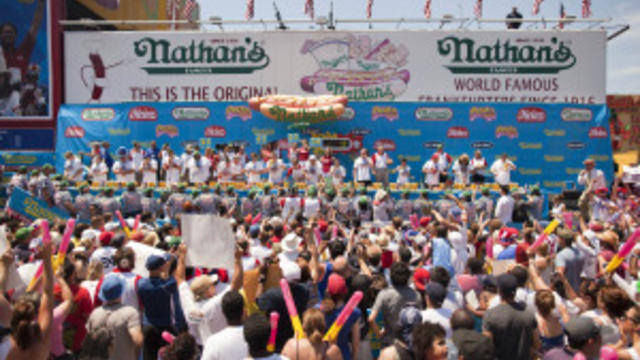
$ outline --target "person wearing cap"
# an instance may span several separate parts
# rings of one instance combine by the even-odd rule
[[[349,292],[345,278],[336,273],[332,273],[329,277],[326,291],[329,299],[323,300],[323,310],[325,313],[325,322],[330,325],[337,319],[339,314],[343,310],[347,300]],[[356,306],[340,331],[336,343],[340,349],[344,360],[348,360],[358,358],[358,353],[360,346],[360,327],[359,320],[362,314],[359,308]]]
[[[167,148],[165,154],[162,158],[162,168],[164,172],[165,181],[168,187],[178,183],[180,181],[180,177],[182,166],[182,162],[181,158],[174,154],[173,149]]]
[[[16,172],[12,176],[8,184],[7,189],[7,196],[10,197],[12,192],[14,188],[19,188],[27,192],[28,188],[27,170],[26,166],[20,166]]]
[[[98,237],[99,242],[99,246],[91,255],[90,262],[94,262],[97,261],[103,263],[103,272],[106,274],[110,273],[114,268],[115,265],[113,257],[117,249],[111,245],[111,243],[114,237],[114,233],[109,231],[103,231]]]
[[[414,209],[414,204],[412,200],[410,200],[410,192],[406,189],[401,191],[401,198],[395,202],[394,211],[394,216],[397,216],[403,219],[409,219],[413,213]]]
[[[254,187],[249,190],[246,197],[241,199],[240,209],[241,215],[244,219],[247,215],[253,216],[257,215],[260,210],[260,201],[257,197],[258,193],[258,189]]]
[[[195,199],[193,203],[198,213],[203,214],[218,215],[218,207],[221,201],[221,199],[219,195],[210,191],[209,187],[204,184],[201,188],[201,192]]]
[[[365,187],[371,184],[371,172],[374,165],[371,159],[368,155],[367,149],[363,148],[360,152],[360,156],[354,160],[353,167],[353,178],[354,182],[358,183],[365,186]]]
[[[515,297],[518,284],[516,277],[510,274],[506,273],[497,277],[498,290],[501,301],[500,305],[486,311],[483,321],[483,334],[491,338],[494,344],[496,359],[500,360],[517,359],[532,359],[539,346],[539,341],[535,316],[532,312],[527,311],[525,305],[515,301]],[[518,342],[513,340],[518,338]]]
[[[298,197],[298,189],[294,186],[290,186],[288,193],[286,197],[280,200],[280,206],[282,209],[282,215],[286,222],[287,221],[294,218],[297,214],[301,212],[304,207],[304,198]]]
[[[471,181],[476,184],[480,184],[484,183],[485,179],[485,172],[488,166],[487,162],[479,149],[474,152],[474,156],[471,160]]]
[[[98,153],[92,157],[90,168],[88,172],[91,178],[92,184],[97,184],[100,186],[104,186],[107,180],[109,169],[106,164],[103,157]]]
[[[506,185],[501,185],[500,190],[501,195],[496,203],[495,212],[495,217],[501,220],[503,224],[507,225],[512,222],[513,209],[515,205],[515,201],[511,195],[509,187]]]
[[[141,205],[143,214],[147,213],[152,214],[156,217],[162,217],[162,207],[159,201],[159,199],[154,197],[154,188],[145,188],[142,193],[144,195],[141,199]]]
[[[126,218],[130,217],[134,217],[142,212],[142,195],[137,191],[135,182],[129,182],[126,186],[126,190],[122,193],[121,198],[121,205],[123,216]]]
[[[143,334],[140,322],[140,317],[138,311],[133,307],[122,303],[122,296],[125,290],[126,285],[123,279],[115,274],[111,274],[104,277],[99,292],[98,296],[103,303],[102,306],[95,308],[89,317],[87,324],[87,331],[94,332],[100,329],[107,329],[113,337],[109,359],[135,360],[139,358],[139,351],[143,344]]]
[[[261,176],[264,172],[264,164],[259,158],[257,153],[253,152],[250,156],[250,161],[246,163],[244,169],[244,173],[246,177],[247,184],[255,184],[261,181]]]
[[[458,357],[467,360],[494,360],[494,349],[491,339],[474,330],[474,321],[469,312],[462,309],[458,309],[452,314],[450,322],[452,333],[452,341],[458,351]]]
[[[454,184],[460,184],[465,186],[469,185],[471,172],[472,169],[470,165],[470,161],[468,156],[465,152],[453,162],[452,171],[454,175]]]
[[[362,222],[370,222],[372,219],[373,211],[372,207],[372,203],[369,198],[365,195],[360,195],[355,197],[355,216]]]
[[[157,173],[158,165],[157,161],[153,158],[153,154],[145,151],[143,159],[140,163],[136,169],[141,175],[141,183],[145,185],[157,183]]]
[[[123,145],[117,149],[116,154],[118,158],[113,165],[112,170],[115,175],[116,182],[123,183],[135,182],[135,168],[132,161],[130,156],[127,150]]]
[[[189,182],[193,184],[200,184],[205,183],[209,180],[211,173],[211,164],[209,160],[201,156],[200,151],[193,152],[193,157],[188,161],[187,166]]]
[[[580,316],[570,320],[563,328],[567,336],[567,345],[561,348],[552,349],[544,355],[544,360],[572,360],[577,358],[578,353],[581,353],[585,359],[599,359],[602,345],[602,338],[600,334],[600,328],[593,319],[584,316]]]
[[[400,157],[400,164],[390,172],[399,174],[396,179],[396,184],[398,187],[402,187],[410,182],[411,172],[411,167],[407,163],[407,159],[404,157]]]
[[[318,184],[323,177],[322,166],[314,154],[309,156],[308,160],[303,164],[304,168],[304,174],[305,182],[309,185],[314,185]]]
[[[591,197],[591,201],[589,202],[591,213],[590,220],[595,221],[607,222],[611,221],[614,217],[616,213],[621,210],[615,205],[617,204],[609,198],[609,188],[604,187],[594,189],[593,194],[596,195]],[[590,194],[590,192],[585,192],[586,194]]]
[[[40,170],[38,169],[33,169],[30,174],[30,176],[28,182],[27,188],[30,193],[32,197],[39,198],[41,193],[39,176],[40,174]]]
[[[177,187],[177,192],[171,193],[168,198],[165,204],[165,214],[171,219],[175,219],[178,214],[182,212],[185,203],[190,200],[190,196],[185,193],[186,188],[186,184],[180,182]]]
[[[579,290],[581,280],[580,275],[584,265],[584,255],[575,247],[573,245],[576,234],[572,230],[566,229],[561,229],[558,233],[558,244],[559,250],[555,258],[555,262],[556,272],[564,275],[568,282],[577,293]]]
[[[516,165],[508,158],[507,153],[502,153],[499,158],[495,160],[491,166],[490,170],[494,177],[494,182],[500,185],[510,185],[511,181],[510,175],[512,171],[516,169]]]
[[[451,328],[449,320],[452,314],[452,310],[442,307],[442,306],[447,296],[447,290],[440,284],[436,282],[431,282],[425,286],[425,296],[427,308],[423,311],[421,313],[423,321],[441,325],[445,329],[447,338],[451,338]]]
[[[248,355],[248,347],[243,335],[243,321],[245,317],[244,304],[244,298],[236,289],[225,293],[222,297],[222,302],[221,309],[228,326],[206,339],[203,350],[201,360],[245,359]]]
[[[93,215],[92,210],[93,207],[96,203],[95,197],[90,193],[89,188],[87,184],[82,184],[79,188],[79,194],[75,197],[74,202],[74,206],[76,211],[77,219],[80,223],[89,223]]]
[[[265,168],[266,168],[268,175],[268,183],[279,185],[283,182],[283,173],[286,167],[283,161],[279,158],[277,152],[272,152],[269,158],[266,162]]]
[[[311,154],[308,141],[307,139],[301,139],[300,142],[300,146],[295,149],[297,159],[298,159],[301,164],[303,164],[307,162]]]
[[[105,187],[103,192],[103,196],[99,197],[97,200],[102,210],[102,214],[110,214],[114,216],[116,211],[121,209],[121,204],[120,199],[114,196],[114,189],[111,187]]]
[[[432,188],[437,187],[440,183],[440,178],[437,161],[438,161],[438,157],[434,154],[423,164],[422,168],[422,172],[424,175],[424,183],[427,188]]]
[[[579,173],[577,178],[578,184],[583,186],[586,188],[590,186],[593,189],[597,189],[603,187],[607,188],[607,184],[604,173],[602,170],[595,168],[595,159],[588,158],[583,162],[584,168]]]
[[[393,200],[391,200],[389,193],[383,189],[379,189],[375,193],[372,210],[373,222],[389,222],[393,214]]]
[[[73,214],[75,211],[73,204],[73,198],[71,194],[68,190],[68,183],[65,179],[59,183],[58,188],[55,193],[53,197],[53,202],[54,206],[60,209],[69,213],[69,214]]]
[[[321,215],[321,211],[324,205],[321,199],[318,198],[318,191],[315,185],[310,185],[307,190],[307,195],[304,199],[302,210],[303,216],[307,219],[315,218]],[[309,164],[312,162],[311,157],[307,164]]]
[[[84,168],[81,161],[78,157],[74,156],[70,151],[66,151],[64,155],[65,160],[64,165],[64,175],[67,180],[74,183],[77,182],[82,181],[84,177]]]

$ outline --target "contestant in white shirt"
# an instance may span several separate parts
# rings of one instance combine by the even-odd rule
[[[95,154],[92,160],[92,163],[90,167],[89,172],[92,178],[93,183],[97,183],[100,186],[104,186],[107,180],[108,172],[109,170],[104,160],[100,154]]]
[[[260,182],[260,177],[264,172],[264,164],[259,158],[257,153],[251,153],[251,160],[245,166],[245,173],[248,184],[254,184]]]
[[[512,216],[515,203],[513,198],[510,194],[509,186],[503,185],[501,188],[501,195],[496,204],[495,211],[495,217],[501,220],[505,226],[512,222]]]
[[[499,159],[495,160],[490,169],[490,170],[494,176],[494,180],[497,184],[502,185],[509,185],[511,181],[510,176],[511,171],[516,170],[516,165],[510,160],[508,158],[507,154],[503,153]]]
[[[366,186],[371,183],[371,172],[373,164],[370,158],[369,158],[367,149],[362,149],[360,153],[360,157],[355,160],[353,166],[353,180]]]
[[[210,176],[210,170],[211,164],[209,160],[201,156],[200,152],[196,151],[193,155],[187,166],[189,173],[189,181],[194,184],[205,183],[209,180]]]
[[[144,157],[142,161],[138,166],[138,170],[141,174],[142,184],[157,184],[157,169],[158,165],[156,160],[152,159],[152,155],[149,151],[149,153],[145,153]]]
[[[344,167],[340,164],[340,160],[339,159],[334,157],[333,159],[333,163],[330,169],[330,173],[332,181],[334,187],[338,187],[342,185],[346,176],[346,171]]]
[[[398,173],[398,174],[396,181],[397,186],[401,186],[409,183],[410,179],[410,177],[411,167],[407,165],[407,159],[405,158],[401,158],[401,163],[391,172]]]
[[[485,179],[485,172],[488,166],[486,159],[482,155],[481,150],[476,150],[473,159],[471,159],[471,181],[474,183],[484,183]]]
[[[427,186],[432,188],[439,186],[440,178],[438,168],[436,161],[437,161],[437,156],[433,155],[430,159],[426,161],[422,168],[422,172],[424,173],[424,181]]]
[[[268,160],[266,165],[268,173],[268,178],[270,183],[275,184],[281,184],[283,181],[283,172],[285,168],[284,162],[278,158],[277,153],[273,152],[270,159]]]
[[[73,155],[72,151],[66,151],[64,157],[65,157],[64,170],[64,175],[69,181],[76,182],[83,180],[83,167],[81,162],[79,158]]]
[[[165,180],[167,185],[170,186],[179,182],[181,173],[182,165],[181,159],[175,155],[173,150],[169,148],[166,151],[166,156],[163,156],[162,165],[163,169],[165,172]]]
[[[127,151],[126,148],[121,146],[118,149],[116,153],[119,158],[114,164],[112,170],[116,177],[116,181],[120,183],[124,183],[135,182],[135,169]]]

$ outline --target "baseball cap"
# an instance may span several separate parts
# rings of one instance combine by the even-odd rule
[[[124,281],[119,275],[115,274],[110,274],[105,276],[103,280],[100,288],[99,297],[103,302],[111,301],[117,299],[121,297],[125,286]]]
[[[24,228],[20,228],[15,234],[15,239],[18,241],[22,241],[26,239],[30,236],[33,231],[33,228],[29,227],[22,227]]]
[[[346,282],[344,278],[338,274],[332,273],[328,279],[328,283],[327,290],[330,295],[338,295],[347,294],[348,290],[347,289]]]
[[[251,225],[249,229],[249,233],[250,237],[255,238],[259,235],[260,231],[260,225],[258,224],[253,224],[255,225]]]
[[[458,329],[453,332],[452,339],[457,348],[458,348],[459,354],[463,356],[465,360],[490,360],[494,359],[494,349],[492,341],[487,337],[476,331],[467,329]]]
[[[582,343],[586,342],[587,340],[595,337],[600,334],[600,330],[596,323],[595,323],[593,319],[585,316],[580,316],[570,320],[565,326],[565,332],[571,342]]]
[[[506,295],[514,295],[516,291],[518,284],[516,277],[510,274],[505,273],[498,276],[497,280],[498,288],[500,292]]]
[[[194,298],[198,301],[204,298],[204,295],[211,285],[215,285],[218,283],[219,279],[218,275],[214,274],[212,275],[201,275],[195,278],[190,284],[190,288],[194,295]]]
[[[102,232],[99,237],[99,241],[102,246],[109,246],[114,235],[114,233],[110,231],[104,231],[106,232]]]
[[[145,266],[147,270],[152,271],[158,269],[164,265],[169,259],[170,255],[168,254],[164,254],[166,255],[152,255],[148,257]]]
[[[423,268],[419,268],[415,270],[413,278],[414,278],[414,284],[416,289],[420,291],[424,291],[425,289],[426,284],[429,282],[430,278],[430,272],[427,270]]]
[[[116,154],[121,157],[122,157],[127,155],[128,153],[127,149],[123,146],[121,146],[117,149]]]
[[[431,302],[437,305],[441,305],[444,301],[447,295],[446,289],[440,284],[435,282],[431,282],[425,287],[425,291]]]
[[[600,194],[604,194],[608,193],[608,188],[606,187],[600,187],[595,190],[595,193]]]
[[[424,216],[422,217],[421,217],[419,222],[420,224],[420,226],[424,227],[428,226],[432,219],[430,216]]]

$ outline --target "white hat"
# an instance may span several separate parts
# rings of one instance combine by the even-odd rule
[[[118,222],[112,221],[114,222],[110,222],[106,224],[105,223],[104,229],[105,227],[105,231],[113,231],[117,230],[120,226],[119,222]]]
[[[89,229],[87,229],[82,232],[80,237],[82,241],[83,240],[86,240],[85,239],[94,241],[98,238],[99,234],[100,233],[95,231],[97,230]]]
[[[415,236],[413,241],[418,245],[423,245],[427,242],[427,238],[422,234],[418,234],[420,235]]]
[[[301,276],[301,268],[294,262],[286,261],[288,262],[282,262],[280,263],[280,267],[282,272],[283,278],[290,282],[291,281],[295,281],[300,280]]]
[[[387,195],[387,193],[385,190],[381,189],[377,191],[374,198],[374,201],[379,202],[383,200]]]
[[[297,248],[300,243],[302,239],[294,233],[292,232],[290,233],[289,233],[282,239],[281,243],[282,249],[284,253],[297,253]]]

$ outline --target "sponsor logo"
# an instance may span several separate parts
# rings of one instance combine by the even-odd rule
[[[131,131],[129,128],[108,128],[107,130],[109,135],[116,136],[125,136],[130,135]]]
[[[547,162],[563,162],[564,160],[564,156],[558,155],[544,155],[544,161]]]
[[[396,149],[396,144],[393,140],[389,139],[380,139],[376,141],[375,142],[373,147],[376,149],[381,145],[384,149],[386,151],[395,151]]]
[[[523,168],[519,168],[518,171],[521,175],[541,175],[542,173],[542,169],[535,169]]]
[[[607,155],[603,155],[596,154],[592,155],[587,156],[595,161],[602,162],[604,162],[609,161],[610,157]]]
[[[390,121],[393,121],[398,119],[399,117],[397,108],[389,106],[374,106],[372,110],[372,120],[374,121],[380,118],[385,118]]]
[[[574,66],[576,62],[576,58],[568,44],[553,37],[546,43],[540,43],[528,42],[521,44],[517,41],[498,39],[493,43],[476,44],[476,40],[470,38],[451,35],[437,41],[437,50],[439,55],[449,59],[450,64],[443,66],[454,74],[557,74]]]
[[[483,107],[477,107],[475,106],[470,109],[469,115],[470,121],[474,121],[477,119],[483,119],[487,121],[494,121],[497,119],[497,115],[496,110],[492,107],[487,106]]]
[[[350,107],[345,107],[345,109],[343,113],[338,119],[339,120],[346,121],[353,120],[355,117],[356,113],[354,109]]]
[[[561,117],[563,121],[572,122],[586,122],[591,121],[592,117],[592,111],[588,109],[570,108],[564,108],[561,113]]]
[[[448,121],[452,119],[453,113],[452,109],[444,107],[421,107],[415,110],[415,115],[416,119],[422,121]]]
[[[443,143],[439,141],[425,141],[427,142],[423,142],[423,147],[429,149],[435,149],[442,145],[443,145]]]
[[[366,128],[353,128],[350,133],[355,136],[363,136],[367,135],[371,133],[371,130]]]
[[[580,150],[585,148],[586,147],[586,143],[578,141],[572,141],[567,143],[567,147],[572,150]]]
[[[518,122],[523,122],[536,123],[545,122],[547,117],[546,112],[544,109],[536,107],[526,107],[518,110],[517,115],[516,113],[516,118]]]
[[[421,136],[421,130],[417,129],[398,129],[398,134],[401,136]]]
[[[571,175],[575,175],[580,173],[583,169],[581,168],[565,168],[565,170],[566,174]]]
[[[252,128],[251,130],[254,135],[259,135],[268,136],[276,134],[274,129],[268,129]],[[293,142],[295,142],[294,140]]]
[[[137,106],[132,108],[129,112],[128,116],[130,121],[157,121],[158,117],[158,113],[156,109],[150,106]]]
[[[209,118],[210,113],[208,108],[204,107],[177,107],[172,110],[172,116],[177,120],[205,120]]]
[[[205,128],[204,135],[205,137],[210,138],[222,138],[226,136],[226,129],[221,126],[213,125]]]
[[[533,150],[534,149],[542,149],[542,143],[533,143],[519,142],[518,144],[521,149]]]
[[[290,125],[290,128],[306,127],[310,123],[314,123],[335,120],[337,119],[337,115],[333,107],[322,107],[317,109],[307,108],[299,108],[293,112],[286,108],[276,105],[268,109],[268,113],[262,113],[266,116],[274,120],[295,123]]]
[[[562,182],[544,181],[543,183],[545,187],[550,188],[560,188],[564,187],[565,183],[563,182]]]
[[[398,159],[406,159],[408,163],[409,162],[420,162],[421,160],[421,156],[419,155],[400,155],[399,154]]]
[[[473,148],[478,149],[490,149],[494,147],[494,144],[490,142],[486,141],[477,141],[472,144],[472,146]]]
[[[545,129],[544,132],[546,136],[553,137],[561,137],[566,135],[566,131],[562,129]]]
[[[230,42],[209,40],[191,41],[190,45],[174,45],[170,39],[146,37],[134,42],[134,55],[147,63],[141,68],[151,75],[182,74],[249,74],[269,66],[270,59],[265,50],[259,42],[253,40],[249,37],[238,39],[233,46],[225,45]]]
[[[252,118],[252,113],[250,108],[246,106],[227,106],[225,113],[226,120],[230,120],[237,117],[243,121],[246,121]]]
[[[4,154],[2,155],[1,155],[3,160],[5,164],[9,165],[14,164],[22,165],[23,164],[33,164],[36,162],[37,158],[36,156],[22,155]]]
[[[495,130],[495,137],[497,138],[506,137],[510,139],[513,139],[518,138],[519,134],[517,128],[513,126],[497,126]]]
[[[82,111],[81,115],[81,119],[85,121],[108,121],[112,120],[115,116],[115,110],[111,108],[87,108]]]
[[[607,138],[608,134],[606,128],[602,127],[591,127],[588,133],[589,138]]]
[[[469,136],[469,131],[467,128],[460,126],[453,126],[455,127],[450,127],[447,131],[447,137],[450,138],[468,138]]]
[[[517,156],[507,156],[507,160],[508,159],[515,163],[516,161],[517,163]],[[501,155],[496,155],[495,154],[494,159],[500,159],[501,157]]]
[[[177,137],[179,134],[178,128],[174,125],[157,125],[156,128],[156,137],[158,138],[163,135],[166,135],[170,137],[170,138]]]
[[[66,128],[64,133],[66,138],[83,138],[85,135],[85,131],[82,127],[78,126],[71,126]]]
[[[318,69],[312,74],[300,78],[300,87],[304,92],[319,94],[346,95],[350,101],[391,101],[405,92],[410,78],[410,71],[401,68],[408,64],[409,50],[405,45],[392,43],[389,39],[380,40],[371,38],[367,35],[353,36],[349,35],[342,38],[331,37],[323,39],[310,39],[305,41],[299,52],[303,55],[308,56],[314,60]]]

